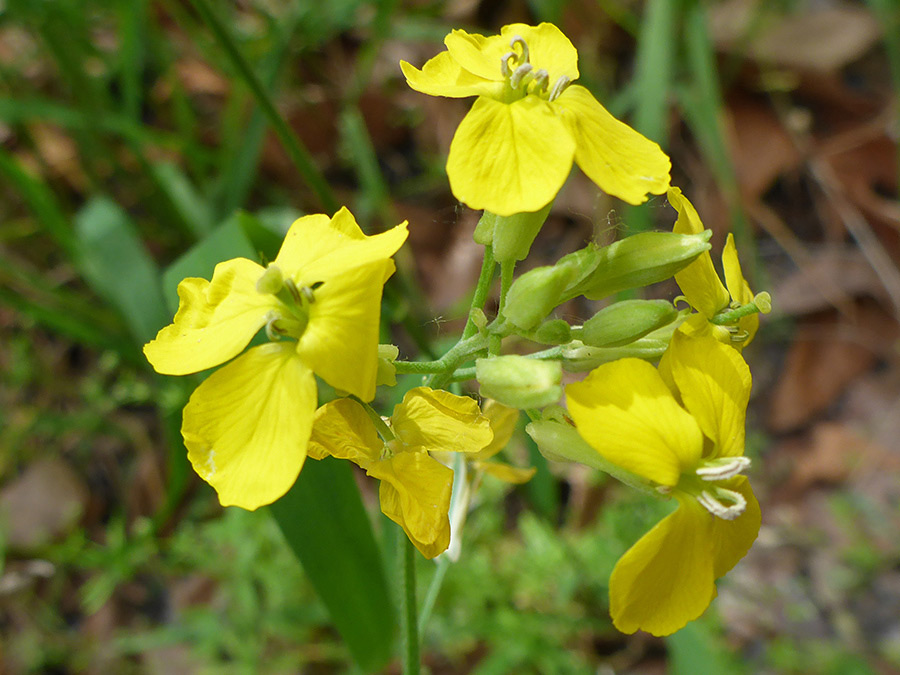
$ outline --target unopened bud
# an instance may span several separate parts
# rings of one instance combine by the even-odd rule
[[[592,347],[615,347],[629,344],[653,331],[674,321],[679,314],[670,302],[663,300],[640,300],[634,299],[615,303],[601,310],[584,323],[581,340],[585,345]]]
[[[480,384],[480,394],[484,397],[494,399],[508,406],[521,409],[542,407],[558,401],[562,395],[561,379],[562,371],[560,363],[556,361],[542,361],[517,355],[506,355],[476,360],[476,378]]]
[[[608,246],[596,249],[597,263],[592,273],[567,291],[569,298],[582,294],[595,301],[621,291],[641,287],[667,279],[688,265],[702,253],[710,249],[709,239],[712,231],[705,230],[697,234],[679,234],[671,232],[646,232],[627,237]]]
[[[541,324],[533,333],[530,338],[539,343],[555,345],[565,344],[571,341],[572,332],[569,324],[565,321],[561,319],[552,319]]]
[[[573,271],[570,267],[561,267],[557,265],[536,268],[521,275],[512,284],[507,295],[503,313],[506,319],[523,330],[531,330],[547,317],[552,310],[561,303],[564,291],[572,283]]]
[[[585,372],[605,363],[624,358],[638,358],[650,361],[659,360],[669,345],[673,333],[681,323],[680,318],[628,344],[615,347],[595,347],[584,345],[581,341],[575,340],[562,349],[563,366],[566,371],[573,372]]]

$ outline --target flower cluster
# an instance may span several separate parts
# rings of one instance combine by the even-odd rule
[[[275,260],[265,267],[242,257],[218,264],[211,280],[188,278],[178,286],[180,305],[174,319],[143,350],[157,372],[181,376],[224,364],[195,390],[184,410],[182,432],[192,466],[216,491],[222,504],[254,509],[279,499],[293,485],[307,457],[347,459],[379,482],[379,506],[425,558],[459,554],[458,539],[472,495],[485,474],[515,484],[527,481],[535,472],[491,460],[512,439],[521,409],[533,420],[527,429],[547,458],[586,463],[678,505],[621,557],[610,578],[610,613],[617,629],[667,635],[701,615],[717,592],[715,582],[747,553],[760,528],[760,509],[745,475],[744,425],[752,377],[740,350],[752,340],[770,303],[768,293],[753,294],[743,275],[731,234],[722,253],[724,285],[709,254],[711,235],[679,188],[670,186],[670,160],[660,147],[613,117],[578,80],[577,51],[556,25],[537,25],[511,24],[490,38],[455,30],[445,37],[446,50],[417,68],[403,61],[401,69],[412,89],[441,97],[477,97],[450,144],[446,170],[454,196],[484,213],[474,237],[485,246],[485,263],[465,330],[456,345],[435,361],[401,361],[397,347],[378,344],[383,285],[396,269],[392,258],[408,236],[405,222],[381,234],[365,236],[348,210],[301,218],[292,225]],[[635,205],[664,192],[679,215],[671,232],[642,232],[602,247],[595,243],[513,278],[516,262],[525,258],[574,162],[605,192]],[[674,277],[683,294],[675,301],[634,299],[611,303],[580,326],[550,315],[572,298],[604,299]],[[378,385],[396,386],[403,373],[421,375],[386,418],[371,407]],[[499,311],[491,322],[484,311],[496,262],[500,264]],[[475,379],[486,402],[444,390],[448,383]],[[505,338],[546,345],[540,352],[501,354]],[[338,397],[318,407],[317,376],[330,385]],[[562,370],[592,372],[563,388]],[[269,341],[243,350],[262,332]],[[567,412],[556,406],[564,392]]]

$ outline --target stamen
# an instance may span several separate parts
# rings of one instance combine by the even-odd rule
[[[514,89],[519,87],[525,77],[531,73],[533,66],[529,63],[525,63],[517,67],[510,78],[510,86]]]
[[[308,286],[304,286],[300,291],[301,294],[308,304],[313,304],[315,301],[315,297],[312,289]]]
[[[718,487],[714,490],[715,496],[707,491],[703,491],[697,498],[698,502],[712,514],[724,520],[730,521],[734,520],[744,513],[747,503],[745,498],[740,493],[722,488]],[[722,503],[721,499],[732,502],[728,507]]]
[[[297,304],[302,304],[302,300],[300,292],[295,284],[292,279],[286,278],[284,281],[284,285],[289,291]]]
[[[510,59],[514,59],[514,63],[518,63],[518,55],[515,51],[510,51],[501,56],[501,72],[504,77],[509,77],[512,72],[509,63]]]
[[[742,473],[750,466],[751,462],[749,458],[742,456],[735,457],[721,458],[705,462],[700,468],[696,469],[695,473],[701,477],[704,481],[716,481],[731,478]]]
[[[266,316],[266,320],[265,329],[267,337],[270,341],[278,341],[286,332],[278,327],[276,323],[280,317],[275,312],[269,311]]]
[[[549,83],[549,73],[544,69],[540,69],[534,73],[533,82],[534,80],[535,88],[538,92],[546,91]]]
[[[570,78],[564,75],[563,74],[555,83],[549,95],[549,101],[553,101],[561,95],[571,82]]]
[[[530,59],[529,49],[524,39],[520,36],[516,35],[511,39],[510,44],[511,49],[515,50],[517,45],[521,46],[522,50],[522,54],[518,58],[518,62],[522,64],[528,63]]]

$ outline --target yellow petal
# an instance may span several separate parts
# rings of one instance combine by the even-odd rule
[[[486,80],[499,82],[504,79],[501,68],[501,59],[503,55],[510,51],[509,40],[499,35],[485,37],[479,34],[472,34],[460,29],[456,29],[446,36],[444,41],[450,56],[461,68],[475,76]]]
[[[371,462],[379,459],[384,446],[371,419],[360,404],[350,398],[342,398],[330,402],[319,408],[316,412],[308,448],[308,456],[319,460],[327,455],[350,460],[364,468]]]
[[[677,510],[661,521],[624,554],[615,567],[610,578],[610,612],[617,630],[629,634],[642,630],[657,636],[669,635],[702,614],[716,594],[713,572],[712,543],[712,516],[693,499],[688,498],[682,502]]]
[[[391,419],[392,430],[407,447],[425,449],[430,451],[474,453],[481,450],[493,440],[490,422],[481,412],[476,401],[469,397],[455,395],[443,390],[435,390],[425,387],[418,387],[407,392],[402,402],[395,407]]]
[[[270,503],[282,496],[294,483],[304,462],[316,403],[316,384],[312,373],[295,354],[292,343],[280,342],[256,347],[214,373],[195,390],[184,410],[182,432],[190,461],[199,475],[215,489],[223,506],[234,505],[251,510]]]
[[[297,351],[310,368],[334,388],[354,394],[367,402],[374,397],[377,368],[377,356],[381,302],[383,283],[394,269],[393,261],[389,259],[352,269],[323,283],[315,292],[315,302],[309,305],[309,323],[297,345]]]
[[[538,211],[553,199],[567,178],[575,151],[575,142],[561,120],[553,114],[550,104],[532,95],[509,104],[481,96],[460,124],[451,143],[447,164],[447,174],[455,197],[474,209],[484,209],[502,216]]]
[[[401,69],[410,87],[415,90],[428,95],[458,98],[479,95],[497,97],[501,95],[504,85],[502,81],[494,81],[477,76],[464,69],[446,51],[440,53],[425,63],[421,70],[404,61],[400,62]]]
[[[678,405],[671,392],[653,366],[639,359],[628,358],[601,365],[589,374],[584,381],[568,385],[566,389],[567,407],[580,435],[607,460],[631,472],[662,485],[675,486],[683,469],[694,468],[701,455],[703,442],[700,429],[692,417]]]
[[[743,476],[739,476],[719,484],[723,487],[741,493],[747,501],[747,507],[743,514],[733,521],[728,521],[717,518],[713,520],[713,541],[714,577],[719,578],[728,572],[745,556],[758,536],[761,520],[760,508],[747,478]]]
[[[729,306],[729,295],[715,270],[709,253],[705,252],[684,269],[675,274],[676,281],[690,304],[708,318]],[[685,234],[702,232],[704,228],[696,211],[690,202],[677,187],[671,187],[668,191],[668,199],[679,215],[674,227],[673,232]]]
[[[366,472],[370,475],[381,480],[379,493],[382,512],[402,527],[410,539],[423,556],[430,559],[447,549],[450,539],[449,508],[453,475],[453,471],[422,452],[399,453],[388,460],[373,463]]]
[[[378,235],[366,236],[359,227],[349,210],[343,207],[330,219],[321,214],[306,216],[295,221],[288,232],[274,263],[299,286],[310,285],[333,278],[347,270],[392,256],[404,242],[408,234],[406,222]]]
[[[751,386],[750,370],[741,356],[736,350],[711,337],[691,337],[676,330],[666,355],[667,364],[685,407],[693,416],[706,436],[714,442],[712,457],[726,457],[742,455],[744,451],[745,419]]]
[[[549,87],[552,87],[559,77],[566,76],[571,81],[578,79],[579,75],[577,64],[577,51],[569,39],[553,24],[545,22],[535,27],[520,23],[504,26],[500,31],[508,50],[511,39],[516,36],[522,37],[528,45],[530,56],[530,61],[535,70],[543,69],[548,72]]]
[[[157,372],[172,375],[182,375],[201,371],[224,362],[241,352],[265,323],[268,311],[277,309],[282,305],[274,296],[258,293],[255,284],[265,269],[248,259],[238,258],[217,264],[211,282],[197,278],[188,278],[179,283],[178,290],[180,304],[172,324],[161,329],[155,339],[144,346],[144,354]]]
[[[512,484],[522,484],[531,479],[536,472],[536,467],[526,468],[528,469],[515,467],[501,462],[482,462],[480,461],[475,463],[476,468],[502,481]]]
[[[669,187],[671,162],[658,145],[615,118],[583,86],[571,85],[551,105],[559,111],[577,145],[575,161],[585,174],[605,192],[632,204],[640,204],[647,200],[647,193],[662,194]]]
[[[749,285],[744,278],[742,272],[734,241],[733,235],[729,233],[722,255],[724,273],[727,287],[732,299],[742,304],[746,304],[754,300],[754,295]],[[759,314],[753,314],[742,318],[738,322],[738,328],[747,332],[749,337],[742,343],[741,347],[748,345],[754,338],[759,326]]]
[[[482,406],[482,412],[488,418],[493,434],[493,440],[482,450],[470,456],[473,459],[484,460],[497,454],[508,444],[515,430],[520,415],[519,410],[506,406],[492,399],[487,399]]]

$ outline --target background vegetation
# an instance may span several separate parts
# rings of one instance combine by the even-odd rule
[[[693,200],[719,247],[732,229],[756,290],[771,289],[776,309],[747,355],[755,375],[750,434],[754,484],[763,506],[763,529],[751,554],[720,584],[720,596],[705,617],[667,640],[617,634],[606,615],[606,583],[617,557],[658,517],[657,508],[584,468],[547,465],[522,436],[509,452],[540,467],[534,481],[511,492],[488,478],[468,522],[462,557],[447,573],[422,648],[432,673],[887,673],[900,671],[900,451],[898,117],[900,98],[900,11],[893,0],[837,1],[562,0],[321,2],[168,0],[6,0],[0,11],[0,673],[333,673],[352,668],[346,649],[267,510],[252,513],[219,507],[212,490],[191,473],[178,432],[181,408],[196,381],[155,376],[139,349],[172,316],[175,286],[186,270],[209,269],[220,259],[270,250],[296,215],[348,206],[370,232],[409,218],[412,237],[386,296],[385,318],[399,328],[386,336],[406,357],[434,354],[465,313],[464,290],[481,262],[470,236],[477,216],[453,202],[443,170],[446,147],[469,103],[424,97],[406,88],[397,63],[424,63],[453,26],[491,34],[510,21],[556,21],[579,48],[582,80],[610,109],[662,144],[673,158],[673,180]],[[548,263],[589,239],[671,225],[675,213],[660,197],[639,208],[622,208],[574,171],[535,246],[534,264]],[[380,532],[372,483],[361,486]],[[585,302],[567,307],[572,316],[588,316],[594,307]],[[436,567],[421,559],[422,594]]]

